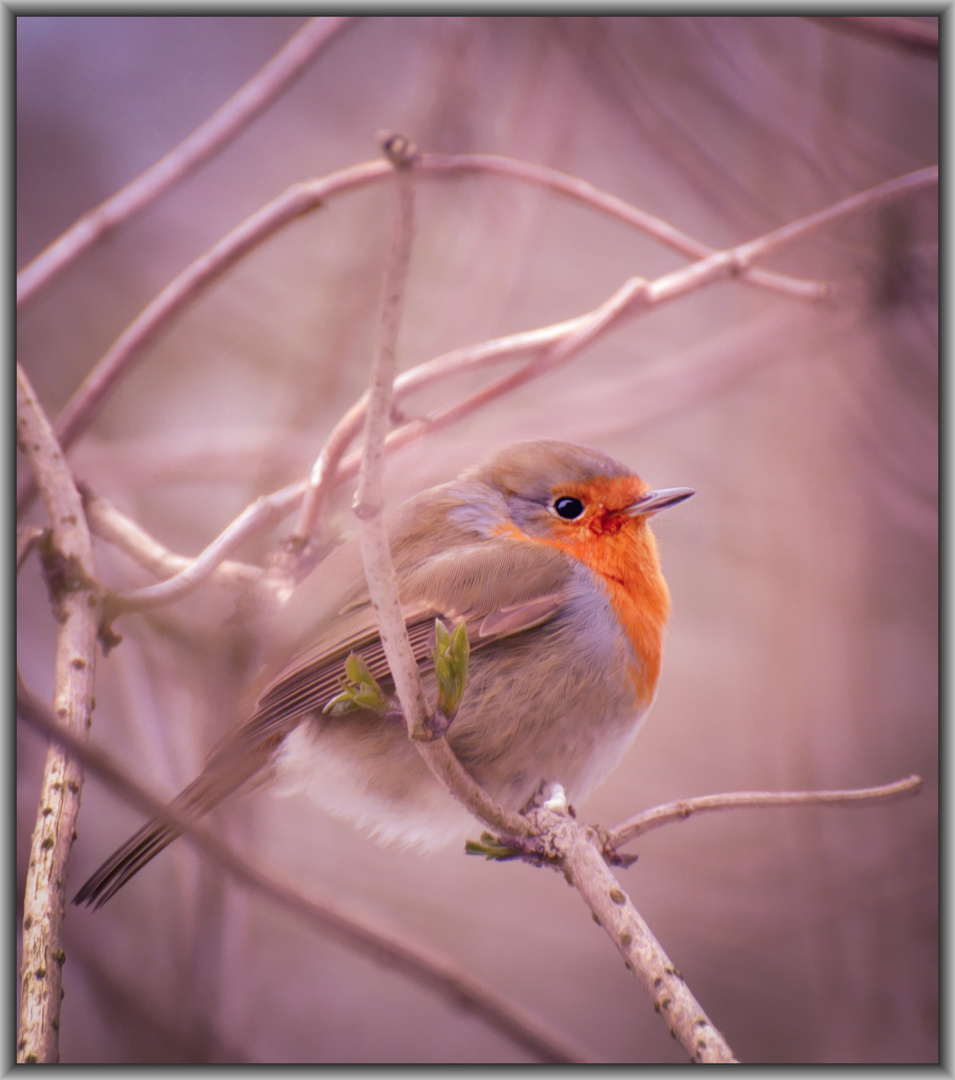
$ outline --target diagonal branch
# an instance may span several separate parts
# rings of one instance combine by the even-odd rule
[[[708,1063],[735,1063],[737,1059],[723,1036],[711,1022],[684,979],[606,864],[597,832],[569,817],[544,810],[532,812],[547,855],[555,859],[568,882],[576,889],[646,992],[669,1030],[693,1062]]]
[[[354,17],[314,17],[306,22],[262,69],[177,147],[133,181],[97,207],[85,214],[69,229],[32,261],[17,277],[17,307],[22,308],[71,264],[96,243],[149,205],[236,137],[287,88],[332,39],[352,22]]]

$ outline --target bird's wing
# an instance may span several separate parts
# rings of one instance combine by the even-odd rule
[[[472,650],[480,650],[491,643],[521,633],[552,619],[565,601],[573,574],[569,558],[546,546],[504,539],[473,544],[399,570],[399,590],[412,649],[423,671],[433,666],[434,620],[438,617],[454,624],[466,620]],[[219,743],[209,757],[202,772],[171,804],[181,815],[199,817],[262,772],[275,748],[306,713],[322,708],[338,691],[346,657],[354,650],[362,656],[377,680],[390,691],[391,679],[371,604],[360,585],[344,580],[351,591],[347,609],[321,619],[312,646],[297,653],[266,685],[249,720]],[[179,835],[175,827],[158,818],[145,826],[110,857],[79,891],[73,902],[103,905],[124,883]],[[350,553],[344,552],[340,567],[347,570]]]
[[[505,539],[479,543],[426,559],[399,575],[399,591],[412,650],[422,672],[432,669],[436,617],[453,626],[466,620],[472,652],[552,620],[566,598],[572,572],[570,559],[551,547]],[[389,692],[393,685],[371,602],[365,598],[337,617],[325,631],[319,630],[316,642],[299,652],[280,669],[261,692],[253,715],[239,731],[239,742],[247,747],[282,738],[306,713],[322,709],[339,691],[346,658],[354,651],[362,657],[375,679]]]

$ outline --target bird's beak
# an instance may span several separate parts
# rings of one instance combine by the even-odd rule
[[[625,510],[631,516],[650,516],[664,509],[684,501],[695,493],[693,489],[682,487],[648,491]]]

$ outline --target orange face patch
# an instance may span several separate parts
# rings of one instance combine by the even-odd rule
[[[559,486],[551,493],[554,500],[564,496],[579,499],[585,507],[579,517],[571,520],[554,517],[550,523],[550,536],[531,537],[512,524],[499,528],[498,534],[551,546],[584,563],[607,590],[613,609],[636,654],[637,662],[630,666],[630,674],[641,702],[648,705],[655,691],[661,667],[663,634],[669,609],[669,593],[661,572],[655,540],[646,519],[629,515],[625,510],[650,489],[637,476],[624,477],[606,477],[585,483]]]

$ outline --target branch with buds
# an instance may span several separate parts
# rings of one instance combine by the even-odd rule
[[[39,547],[58,628],[55,668],[55,710],[65,729],[84,739],[91,723],[101,589],[96,585],[92,546],[78,490],[49,423],[26,374],[17,366],[17,445],[30,462],[50,521],[49,536],[32,539]],[[64,952],[63,923],[66,905],[65,886],[84,777],[82,764],[56,744],[48,746],[25,889],[17,1062],[54,1062],[59,1060],[59,1024]]]

